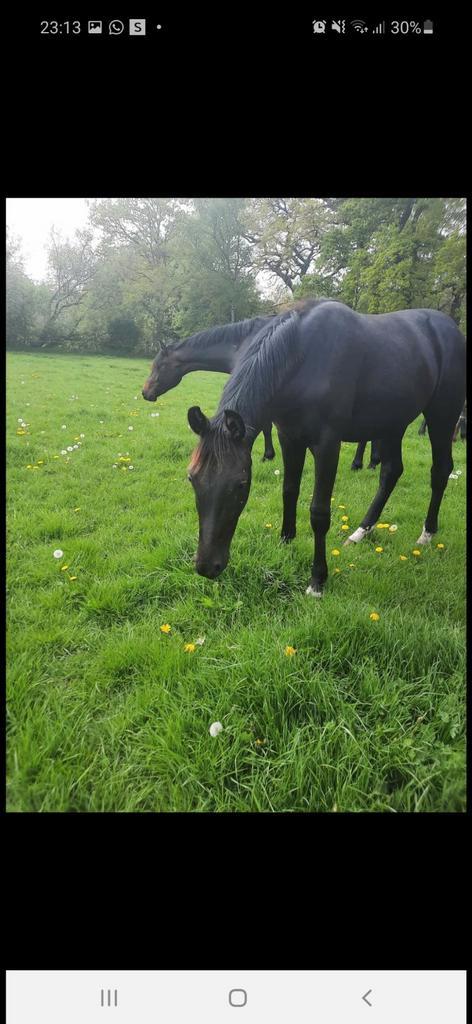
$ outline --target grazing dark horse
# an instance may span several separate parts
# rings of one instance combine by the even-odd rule
[[[371,455],[368,467],[370,469],[375,469],[381,460],[380,455],[380,441],[371,441]],[[363,469],[363,458],[367,442],[359,442],[354,459],[351,465],[352,470]]]
[[[466,439],[466,401],[464,405],[458,421],[455,427],[452,440],[456,442],[460,432],[461,441]],[[418,435],[425,435],[427,428],[426,420],[424,417],[418,431]]]
[[[465,398],[465,339],[449,316],[433,309],[414,309],[381,314],[360,314],[333,300],[319,300],[304,311],[291,310],[273,319],[254,335],[223,391],[216,415],[210,421],[196,405],[187,412],[190,425],[201,439],[188,470],[194,488],[199,519],[199,542],[195,569],[211,579],[219,575],[228,563],[230,546],[238,518],[247,501],[251,480],[251,448],[265,418],[276,424],[284,458],[284,514],[281,538],[289,541],[295,534],[295,513],[301,478],[307,447],[314,455],[316,474],[310,517],[314,535],[314,559],[307,594],[320,597],[328,572],[324,542],[330,523],[330,502],[337,469],[341,441],[380,439],[381,467],[378,490],[362,522],[345,543],[358,543],[373,529],[403,470],[401,451],[403,435],[408,425],[423,411],[428,424],[432,453],[431,500],[418,544],[427,544],[438,528],[438,512],[452,466],[452,434]]]
[[[163,344],[152,364],[150,374],[142,390],[143,397],[149,401],[154,401],[160,396],[178,385],[185,374],[198,370],[205,370],[232,373],[239,356],[256,332],[270,322],[273,317],[268,316],[240,321],[235,323],[199,332],[182,341],[169,346]],[[265,421],[261,426],[265,441],[263,461],[274,459],[275,455],[272,440],[272,425],[270,421]]]

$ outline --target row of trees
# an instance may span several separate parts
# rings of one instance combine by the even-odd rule
[[[48,274],[46,282],[37,285],[25,274],[19,241],[9,237],[7,248],[7,345],[12,348],[57,348],[80,351],[114,351],[126,354],[152,354],[162,341],[176,339],[212,325],[268,312],[277,312],[294,299],[312,295],[335,297],[362,312],[385,312],[401,308],[426,306],[445,310],[465,330],[466,209],[463,198],[326,198],[192,199],[149,198],[104,199],[89,201],[88,227],[67,241],[52,229],[48,250]]]

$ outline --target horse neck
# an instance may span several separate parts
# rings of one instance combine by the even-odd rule
[[[240,347],[229,343],[226,339],[209,346],[200,346],[188,342],[183,344],[176,353],[178,364],[183,375],[198,370],[205,370],[229,373],[233,371]]]

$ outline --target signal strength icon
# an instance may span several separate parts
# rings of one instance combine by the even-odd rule
[[[351,22],[352,27],[358,32],[363,33],[368,32],[368,27],[364,21],[358,19]]]
[[[373,34],[384,34],[385,32],[385,22],[380,22],[378,26],[377,27],[373,29]]]

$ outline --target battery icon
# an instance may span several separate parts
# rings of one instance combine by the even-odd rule
[[[424,23],[424,34],[432,34],[433,32],[433,25],[432,21],[428,20],[427,19]]]

